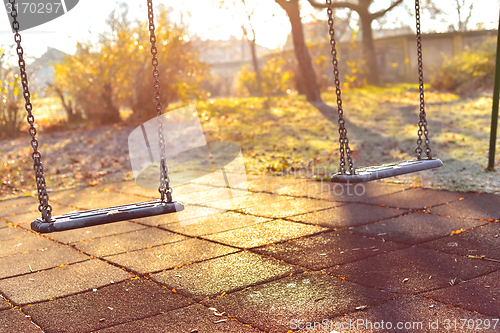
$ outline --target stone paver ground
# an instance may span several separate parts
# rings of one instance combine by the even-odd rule
[[[38,216],[36,200],[30,197],[0,201],[0,332],[261,332],[478,332],[500,332],[500,195],[446,192],[393,184],[375,182],[353,186],[294,179],[251,176],[246,184],[238,184],[228,199],[227,189],[202,179],[174,187],[174,199],[185,203],[185,210],[177,213],[43,235],[30,231],[30,222]],[[138,188],[132,181],[52,193],[50,197],[55,214],[149,200],[157,197],[157,191]]]

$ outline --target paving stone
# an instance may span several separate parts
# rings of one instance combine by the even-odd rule
[[[280,220],[273,221],[267,222],[257,224],[242,228],[227,231],[215,234],[206,235],[204,238],[241,248],[251,248],[273,243],[275,243],[321,232],[329,229],[323,228],[324,227],[306,225],[298,223]]]
[[[315,328],[298,330],[301,333],[311,333],[328,332],[333,330],[345,332],[358,332],[370,333],[389,332],[472,332],[480,323],[482,328],[478,331],[494,332],[499,330],[498,325],[496,329],[484,330],[484,324],[488,319],[492,329],[493,325],[492,317],[487,316],[461,309],[456,308],[418,296],[412,295],[398,298],[377,306],[370,307],[363,311],[359,311],[325,321],[320,329],[319,323]],[[469,321],[471,329],[467,329],[467,324],[459,319],[474,320],[474,325]],[[306,323],[301,323],[301,327],[307,325]],[[299,326],[298,322],[295,326]]]
[[[409,185],[402,185],[390,184],[379,182],[374,182],[354,184],[347,184],[335,183],[323,181],[324,182],[317,182],[317,185],[310,184],[306,194],[308,197],[332,201],[349,202],[356,202],[365,203],[369,202],[374,198],[400,192],[412,187]]]
[[[219,311],[224,311],[241,321],[268,332],[287,332],[290,328],[291,322],[294,318],[299,321],[313,321],[337,316],[347,312],[354,311],[356,307],[364,305],[374,305],[384,301],[390,297],[387,293],[346,281],[318,272],[310,272],[302,274],[298,274],[275,281],[223,296],[207,302],[210,306],[214,306]]]
[[[33,203],[35,204],[19,205],[0,209],[0,218],[7,219],[12,216],[24,214],[29,213],[38,212],[39,215],[41,215],[38,210],[39,204],[37,203]]]
[[[500,248],[500,223],[493,223],[486,225],[477,227],[467,231],[419,245],[419,246],[444,252],[467,256],[468,255],[480,256],[484,255],[485,257],[500,260],[500,253],[498,249]]]
[[[11,307],[11,305],[3,298],[4,297],[0,295],[0,310],[10,309]]]
[[[105,333],[144,332],[158,332],[167,333],[190,332],[209,332],[232,333],[257,333],[260,331],[233,320],[228,320],[218,323],[214,323],[222,317],[214,317],[214,312],[209,310],[200,304],[195,304],[190,306],[163,314],[124,324],[97,331],[99,333]],[[223,318],[226,319],[225,315]]]
[[[244,198],[248,193],[247,191],[232,189],[213,187],[207,187],[206,190],[199,191],[187,193],[177,192],[176,190],[175,200],[181,202],[185,204],[194,204],[205,205],[209,202],[220,200],[228,199],[239,200],[244,200]]]
[[[154,274],[151,278],[181,293],[198,301],[202,300],[206,297],[211,297],[222,294],[224,292],[228,293],[252,285],[283,277],[297,271],[298,267],[282,263],[273,259],[264,258],[256,254],[246,251],[237,253],[172,270]]]
[[[262,204],[244,208],[240,210],[245,213],[259,216],[277,218],[283,218],[295,215],[302,214],[324,209],[331,208],[342,205],[342,203],[330,202],[321,200],[301,198],[296,198],[291,200],[287,200],[271,203],[263,203]]]
[[[430,211],[435,214],[465,218],[482,219],[489,219],[500,220],[500,195],[481,193],[482,194],[467,197],[463,200],[445,205],[431,208]]]
[[[190,239],[188,240],[142,250],[110,256],[105,259],[116,263],[141,274],[158,271],[175,267],[224,255],[238,251],[237,249],[197,239]]]
[[[263,192],[276,193],[277,190],[287,185],[296,183],[296,179],[292,177],[276,177],[260,176],[262,177],[248,181],[248,182],[236,185],[235,188],[247,189],[250,191],[259,192]]]
[[[405,247],[405,245],[361,236],[347,232],[331,232],[286,242],[276,245],[266,246],[252,250],[252,251],[275,258],[283,260],[286,262],[316,270],[359,260],[397,249]]]
[[[26,230],[13,226],[9,227],[7,224],[7,227],[0,231],[0,242],[3,241],[14,239],[20,239],[27,236],[28,235],[32,234],[32,233]]]
[[[102,257],[145,248],[179,241],[187,239],[187,237],[176,234],[155,228],[146,228],[138,230],[116,235],[98,238],[80,242],[74,243],[75,248],[84,252],[98,257]]]
[[[50,238],[66,244],[73,244],[77,242],[85,240],[94,239],[101,237],[113,235],[117,235],[140,230],[147,228],[147,227],[139,224],[128,221],[122,221],[113,223],[83,228],[48,234],[45,235]]]
[[[107,327],[152,316],[191,304],[192,301],[144,279],[134,279],[88,292],[59,299],[23,307],[24,312],[32,317],[32,320],[42,327],[46,333],[53,332],[72,332],[76,333],[93,331]]]
[[[25,228],[30,229],[31,222],[38,218],[40,218],[41,214],[38,210],[38,205],[36,209],[29,212],[24,212],[3,217],[1,218],[12,224],[19,225],[23,226]],[[51,205],[53,209],[53,213],[55,216],[64,214],[75,211],[77,209],[70,207],[56,204],[51,202]]]
[[[500,318],[500,271],[494,272],[466,282],[461,283],[457,285],[439,290],[432,291],[425,294],[425,296],[445,303],[454,305],[458,307],[492,316],[496,318]],[[497,331],[500,331],[500,321],[497,326]]]
[[[113,266],[98,260],[89,260],[84,262],[74,264],[58,268],[21,276],[0,280],[0,291],[9,299],[17,304],[27,304],[61,297],[107,285],[113,282],[116,283],[133,277],[133,275]]]
[[[466,258],[450,254],[446,254],[431,250],[413,247],[395,251],[345,265],[332,267],[326,270],[337,276],[343,277],[347,280],[353,281],[369,287],[373,287],[392,292],[415,293],[448,286],[453,279],[456,283],[500,269],[500,264],[483,261],[472,261]]]
[[[438,191],[429,189],[415,188],[416,189],[411,189],[401,192],[377,197],[370,200],[367,202],[374,204],[381,204],[392,207],[415,209],[420,209],[433,207],[451,202],[460,200],[460,198],[466,198],[477,194],[471,193],[463,193],[444,191]]]
[[[142,197],[129,194],[124,194],[111,191],[105,191],[101,189],[85,188],[84,190],[75,191],[68,195],[68,193],[60,194],[55,195],[51,200],[57,203],[77,208],[85,210],[104,208],[138,202],[149,201],[149,200]]]
[[[114,190],[123,193],[127,193],[147,197],[152,199],[159,198],[159,194],[157,189],[145,189],[138,186],[134,183],[114,188]],[[174,190],[173,194],[176,201],[177,199],[177,195],[181,195],[205,190],[210,187],[201,185],[189,184],[177,186],[171,186]]]
[[[28,196],[30,197],[23,197],[14,199],[4,200],[0,201],[0,209],[8,207],[23,205],[29,204],[33,204],[39,202],[34,197]]]
[[[408,244],[416,244],[435,239],[451,235],[452,231],[456,231],[462,229],[466,230],[485,223],[477,220],[467,220],[443,217],[430,214],[418,213],[412,213],[407,215],[383,221],[354,228],[354,232],[379,238],[401,242]]]
[[[239,210],[255,206],[266,204],[281,202],[288,200],[292,200],[296,198],[288,196],[282,196],[273,194],[263,193],[253,193],[249,192],[246,196],[239,197],[231,199],[226,199],[209,202],[205,203],[205,205],[215,208],[226,210]]]
[[[216,209],[212,208],[189,205],[186,204],[184,210],[179,212],[164,215],[154,216],[140,219],[136,220],[142,224],[144,224],[152,226],[156,226],[174,223],[178,223],[195,219],[201,220],[202,219],[207,219],[220,214],[224,213],[224,210]]]
[[[205,219],[204,218],[191,220],[179,223],[173,223],[166,225],[161,226],[168,230],[169,230],[194,237],[216,233],[239,228],[259,223],[270,221],[265,218],[257,217],[231,212],[226,212],[226,213],[218,215]]]
[[[11,333],[42,333],[42,330],[39,328],[17,309],[10,309],[12,310],[0,311],[0,332]]]
[[[330,209],[323,210],[311,213],[289,217],[289,219],[306,223],[324,226],[331,228],[336,228],[349,227],[378,221],[398,216],[408,212],[408,210],[389,208],[363,204],[355,203],[350,203]]]
[[[0,258],[17,254],[22,253],[27,251],[29,252],[37,250],[55,246],[55,243],[47,239],[33,233],[26,231],[24,236],[21,238],[17,238],[0,241]]]
[[[25,274],[41,270],[53,268],[58,266],[87,260],[89,257],[65,246],[54,246],[43,250],[37,251],[31,251],[27,253],[20,253],[18,254],[0,258],[0,279],[17,275]]]

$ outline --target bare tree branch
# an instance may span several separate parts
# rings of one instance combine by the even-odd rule
[[[397,0],[390,5],[387,9],[371,14],[372,19],[376,19],[385,15],[385,14],[393,9],[399,5],[404,1],[402,0]]]
[[[332,9],[337,8],[347,8],[353,10],[357,12],[361,11],[361,7],[360,6],[350,2],[344,1],[334,1],[336,2],[332,2]],[[328,7],[326,3],[319,3],[318,1],[314,0],[308,0],[312,7],[316,8],[323,9]],[[404,0],[399,0],[402,1]]]

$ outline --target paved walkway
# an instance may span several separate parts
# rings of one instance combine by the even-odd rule
[[[175,214],[44,235],[29,231],[30,222],[38,217],[36,201],[31,197],[0,202],[0,332],[224,332],[388,332],[437,332],[500,331],[500,195],[445,192],[380,183],[370,183],[357,188],[280,178],[255,178],[250,178],[248,194],[233,188],[237,200],[222,199],[221,192],[228,190],[200,183],[183,185],[175,189],[174,198],[186,204],[186,210]],[[78,209],[98,208],[156,198],[156,191],[142,190],[130,182],[50,194],[57,215]]]

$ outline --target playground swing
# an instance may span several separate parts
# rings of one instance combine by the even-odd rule
[[[340,172],[333,174],[331,177],[332,182],[343,183],[357,183],[386,178],[441,167],[443,164],[441,160],[432,158],[429,136],[427,126],[424,97],[423,71],[420,23],[420,7],[419,0],[415,0],[416,18],[416,32],[418,63],[420,102],[419,127],[415,159],[399,162],[366,167],[355,169],[353,163],[351,155],[343,111],[340,85],[336,45],[333,22],[332,0],[327,0],[327,8],[332,60],[333,70],[335,78],[338,111],[338,115],[340,152]],[[425,149],[426,159],[422,158],[422,135],[424,135]],[[348,173],[346,169],[346,159],[348,166]]]
[[[17,18],[17,12],[15,5],[15,0],[8,0],[13,8],[11,14],[13,18],[12,26],[15,33],[16,50],[17,52],[26,111],[28,112],[27,120],[30,126],[29,131],[31,138],[31,145],[33,149],[32,157],[34,161],[34,167],[37,185],[38,198],[40,203],[38,208],[42,216],[31,223],[31,229],[37,232],[46,233],[68,230],[104,224],[177,212],[185,209],[182,204],[173,200],[165,154],[165,146],[161,116],[162,107],[161,100],[158,64],[154,19],[152,0],[147,0],[153,71],[154,99],[155,97],[158,123],[158,138],[160,150],[160,180],[159,191],[162,197],[157,200],[130,204],[102,209],[75,212],[53,217],[52,212],[52,207],[49,203],[43,167],[34,125],[35,120],[33,115],[27,76],[21,43],[20,27]]]

